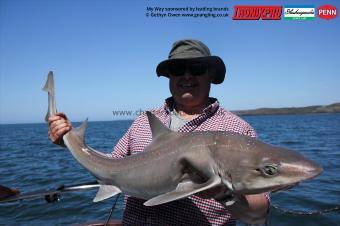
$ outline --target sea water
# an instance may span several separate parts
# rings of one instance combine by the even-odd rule
[[[295,150],[323,166],[324,170],[322,175],[310,181],[304,182],[288,191],[272,194],[272,203],[287,210],[308,211],[321,210],[333,207],[340,204],[340,114],[312,114],[308,115],[294,115],[254,116],[242,117],[256,129],[259,139],[265,142]],[[71,185],[95,181],[93,177],[77,163],[68,150],[54,145],[47,138],[47,124],[13,124],[11,125],[0,125],[0,184],[9,187],[17,189],[24,193],[44,189],[57,188],[61,185]],[[59,202],[48,203],[42,198],[24,200],[10,203],[0,203],[0,225],[69,225],[104,220],[108,217],[114,198],[97,203],[92,202],[97,190],[90,190],[80,192],[64,193]],[[90,122],[87,129],[86,140],[89,145],[100,151],[109,153],[133,121],[112,121],[110,122]],[[305,216],[296,216],[283,213],[273,209],[269,216],[271,225],[306,225],[310,226],[325,225],[340,225],[340,212],[333,212],[319,215]],[[121,218],[124,206],[121,197],[112,218]]]

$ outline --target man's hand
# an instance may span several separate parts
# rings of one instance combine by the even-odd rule
[[[70,121],[68,120],[66,115],[63,113],[57,113],[57,114],[48,118],[49,128],[48,135],[51,141],[55,144],[59,145],[64,146],[64,143],[62,138],[63,136],[64,135],[72,129],[72,125]]]
[[[240,195],[232,193],[225,185],[221,185],[196,194],[198,197],[207,199],[210,198],[214,198],[218,202],[225,206],[225,208],[231,212],[233,217],[238,219],[243,222],[250,224],[261,224],[265,223],[268,212],[269,206],[269,202],[265,194],[265,193],[260,194],[248,195]]]
[[[250,224],[264,224],[266,220],[268,214],[269,206],[269,202],[267,198],[265,193],[260,193],[262,194],[246,195],[235,195],[235,200],[237,201],[233,204],[228,206],[225,205],[225,208],[231,212],[233,217],[234,217],[240,220],[245,223]]]

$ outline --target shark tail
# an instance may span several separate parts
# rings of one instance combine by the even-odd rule
[[[84,155],[94,155],[99,158],[105,159],[108,158],[106,155],[91,148],[85,144],[85,133],[88,122],[87,118],[80,126],[71,130],[63,136],[64,143],[71,152],[74,157],[86,168],[92,173],[96,174],[94,171],[92,172],[89,167],[77,159]],[[48,110],[45,119],[47,122],[49,117],[55,115],[57,112],[55,97],[55,93],[53,71],[49,71],[46,83],[42,89],[48,93]],[[113,185],[108,185],[101,181],[96,177],[100,185],[99,190],[95,198],[94,197],[94,202],[98,202],[104,200],[113,196],[121,192],[119,188]]]
[[[48,78],[43,88],[44,91],[48,92],[48,109],[47,113],[45,117],[45,120],[47,123],[49,116],[55,115],[57,112],[55,97],[55,92],[54,83],[53,72],[51,71],[49,71],[48,76]]]
[[[107,156],[91,148],[85,144],[85,133],[87,126],[88,122],[88,118],[78,127],[73,129],[63,137],[66,146],[69,146],[70,140],[72,143],[76,143],[82,147],[82,151],[86,153],[93,152],[94,152],[104,157],[108,157]],[[108,185],[98,180],[98,182],[100,185],[99,189],[94,199],[92,200],[95,202],[99,202],[121,193],[121,189],[116,186],[112,185]],[[86,168],[85,164],[83,166]]]
[[[54,90],[54,82],[53,75],[53,71],[49,71],[48,76],[48,78],[43,88],[43,90],[47,92],[52,92],[50,91]]]

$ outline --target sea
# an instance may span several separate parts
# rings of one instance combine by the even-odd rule
[[[255,128],[260,140],[275,145],[288,148],[299,152],[323,166],[324,170],[323,174],[312,180],[302,183],[287,191],[271,194],[271,200],[272,204],[284,210],[306,213],[317,212],[311,215],[286,213],[272,208],[269,217],[269,225],[327,226],[340,225],[340,210],[322,213],[323,211],[340,205],[340,114],[307,114],[300,115],[247,116],[243,118]],[[50,189],[95,181],[94,177],[78,164],[67,149],[62,148],[51,143],[47,137],[47,124],[12,124],[10,125],[0,125],[0,184],[8,187],[17,189],[22,193],[32,192],[40,190]],[[47,203],[44,197],[5,203],[0,203],[0,225],[74,225],[97,221],[105,221],[108,217],[115,198],[96,203],[91,202],[96,194],[96,190],[91,190],[72,192],[62,194],[59,202]],[[89,122],[86,137],[87,144],[105,153],[110,153],[113,147],[127,130],[133,121],[108,121],[106,122]],[[122,196],[118,201],[111,219],[121,219],[124,209]]]

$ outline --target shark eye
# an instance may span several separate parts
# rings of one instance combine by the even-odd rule
[[[278,172],[278,166],[274,164],[270,165],[268,165],[262,168],[261,172],[265,175],[268,176],[275,176]]]

